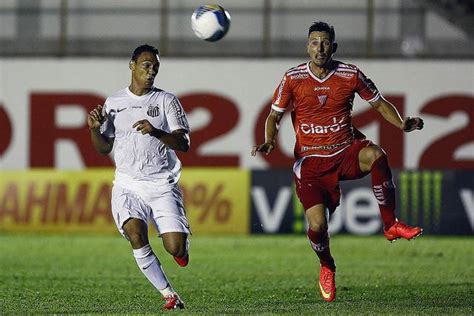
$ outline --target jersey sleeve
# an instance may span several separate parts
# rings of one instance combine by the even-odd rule
[[[276,111],[279,112],[285,112],[292,99],[292,91],[290,86],[290,82],[287,74],[285,72],[285,75],[276,89],[273,95],[271,108]]]
[[[116,112],[112,109],[112,107],[108,104],[106,99],[106,101],[103,108],[102,113],[105,117],[105,119],[102,123],[100,127],[100,133],[105,136],[110,138],[114,138],[115,136],[115,130],[114,121]]]
[[[165,109],[166,115],[171,132],[172,131],[180,129],[185,129],[189,134],[190,128],[184,110],[180,102],[176,96],[172,96],[169,102],[165,105]]]
[[[373,102],[379,99],[381,95],[374,83],[368,78],[367,78],[361,70],[358,70],[358,73],[356,87],[356,91],[362,99],[363,99],[369,102]]]

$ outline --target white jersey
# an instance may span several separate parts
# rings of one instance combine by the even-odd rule
[[[189,127],[186,116],[181,104],[176,96],[155,87],[147,94],[140,96],[133,94],[128,87],[113,94],[106,99],[104,110],[107,116],[101,127],[101,134],[114,139],[114,159],[116,167],[115,181],[130,182],[126,180],[165,181],[173,183],[178,181],[181,171],[181,163],[175,152],[155,137],[148,134],[143,134],[132,127],[137,121],[146,119],[157,129],[170,133],[175,130],[183,129],[189,132]]]

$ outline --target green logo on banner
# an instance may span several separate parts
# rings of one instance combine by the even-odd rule
[[[422,225],[425,231],[439,231],[441,219],[442,195],[442,187],[443,173],[440,171],[401,171],[399,174],[399,189],[398,191],[400,204],[397,208],[400,219],[407,222],[411,225]]]

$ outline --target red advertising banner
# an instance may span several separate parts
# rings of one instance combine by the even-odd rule
[[[86,121],[87,113],[109,95],[127,86],[130,80],[126,60],[69,59],[65,60],[0,59],[0,65],[8,80],[0,80],[0,168],[4,170],[38,168],[79,169],[112,166],[112,159],[98,156],[90,144]],[[185,108],[191,128],[191,149],[180,157],[185,167],[237,167],[249,170],[291,166],[294,141],[294,133],[289,114],[283,118],[277,142],[278,146],[270,156],[250,157],[249,152],[253,145],[263,141],[265,120],[270,108],[270,100],[274,90],[286,70],[303,61],[299,60],[168,60],[164,59],[155,83],[159,87],[176,94]],[[353,122],[367,137],[383,147],[389,155],[391,167],[401,169],[474,169],[474,67],[471,61],[454,62],[422,61],[351,61],[375,82],[383,95],[397,107],[402,116],[421,116],[425,122],[424,130],[406,134],[387,122],[366,102],[357,97],[354,101]],[[67,80],[58,80],[58,76],[67,76]],[[55,69],[46,73],[44,69]],[[103,81],[106,72],[108,80]]]

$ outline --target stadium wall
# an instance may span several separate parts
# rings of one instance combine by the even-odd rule
[[[126,59],[0,59],[0,231],[41,231],[109,231],[115,229],[107,217],[112,161],[96,154],[90,144],[86,123],[86,113],[108,95],[128,85],[130,75]],[[252,145],[263,140],[264,121],[269,109],[271,97],[285,70],[305,60],[198,60],[164,59],[155,85],[178,95],[186,109],[192,130],[192,149],[181,157],[185,167],[182,182],[191,222],[196,233],[262,233],[301,232],[304,228],[302,213],[294,199],[291,180],[292,149],[294,138],[288,114],[283,121],[276,151],[268,157],[249,157]],[[400,194],[399,206],[406,208],[402,217],[429,227],[430,232],[448,234],[472,234],[474,213],[474,97],[474,68],[471,62],[409,61],[352,61],[373,80],[385,96],[393,102],[404,116],[422,116],[425,121],[425,130],[406,135],[386,123],[364,102],[357,98],[354,104],[354,124],[372,140],[382,145],[389,155],[391,165],[395,168]],[[346,182],[344,201],[330,225],[333,232],[348,232],[358,234],[372,234],[381,229],[366,178],[358,182]]]

